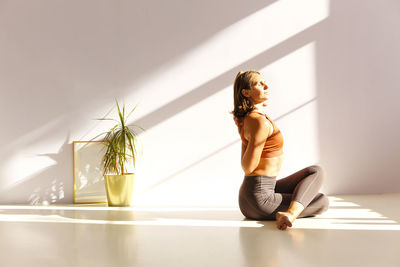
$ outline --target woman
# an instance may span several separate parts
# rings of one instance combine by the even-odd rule
[[[323,213],[329,206],[329,199],[323,194],[318,192],[322,185],[323,173],[320,167],[314,165],[303,169],[283,179],[276,180],[283,162],[283,136],[275,124],[263,111],[264,102],[268,99],[268,86],[259,72],[254,71],[238,72],[234,84],[234,109],[233,114],[242,142],[241,162],[245,175],[244,179],[239,192],[239,203],[240,209],[244,216],[250,219],[261,220],[271,220],[276,219],[278,229],[283,230],[291,226],[297,217],[305,217]]]

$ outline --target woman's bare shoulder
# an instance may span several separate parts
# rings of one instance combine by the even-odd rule
[[[263,115],[258,113],[252,113],[254,112],[247,114],[248,115],[244,117],[243,126],[244,124],[244,136],[247,141],[251,137],[249,136],[259,135],[268,137],[272,134],[273,130],[273,127],[269,120]]]
[[[244,118],[244,123],[250,125],[248,124],[254,125],[264,124],[267,119],[262,115],[258,113],[248,113]]]
[[[245,137],[251,135],[258,133],[269,133],[270,129],[270,125],[268,124],[268,120],[263,115],[255,113],[249,113],[244,119],[244,127]]]

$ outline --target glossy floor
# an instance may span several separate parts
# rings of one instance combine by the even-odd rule
[[[298,219],[292,228],[285,231],[276,230],[275,221],[251,221],[245,219],[237,208],[109,208],[102,205],[15,206],[0,206],[0,232],[1,266],[137,266],[169,266],[173,267],[206,266],[244,266],[248,267],[269,266],[400,266],[400,194],[383,195],[330,196],[331,207],[327,212],[317,217]]]

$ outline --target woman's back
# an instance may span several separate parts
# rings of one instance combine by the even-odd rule
[[[242,141],[242,164],[245,152],[250,154],[254,158],[249,161],[259,161],[256,168],[252,171],[245,171],[245,175],[255,175],[278,176],[283,160],[283,138],[281,133],[273,121],[268,118],[265,114],[255,111],[248,113],[243,119],[241,124],[239,122],[239,131]]]

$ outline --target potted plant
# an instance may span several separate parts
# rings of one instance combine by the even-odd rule
[[[125,104],[121,110],[117,100],[116,102],[119,120],[111,118],[101,118],[96,120],[109,120],[117,122],[109,131],[101,134],[99,136],[106,134],[102,140],[104,142],[106,151],[102,161],[104,178],[108,203],[109,206],[131,206],[134,180],[135,173],[131,173],[128,171],[128,167],[135,167],[137,152],[136,146],[138,141],[137,134],[133,129],[133,127],[138,127],[143,130],[145,130],[139,126],[135,125],[127,125],[127,120],[136,108],[136,105],[125,117]]]

